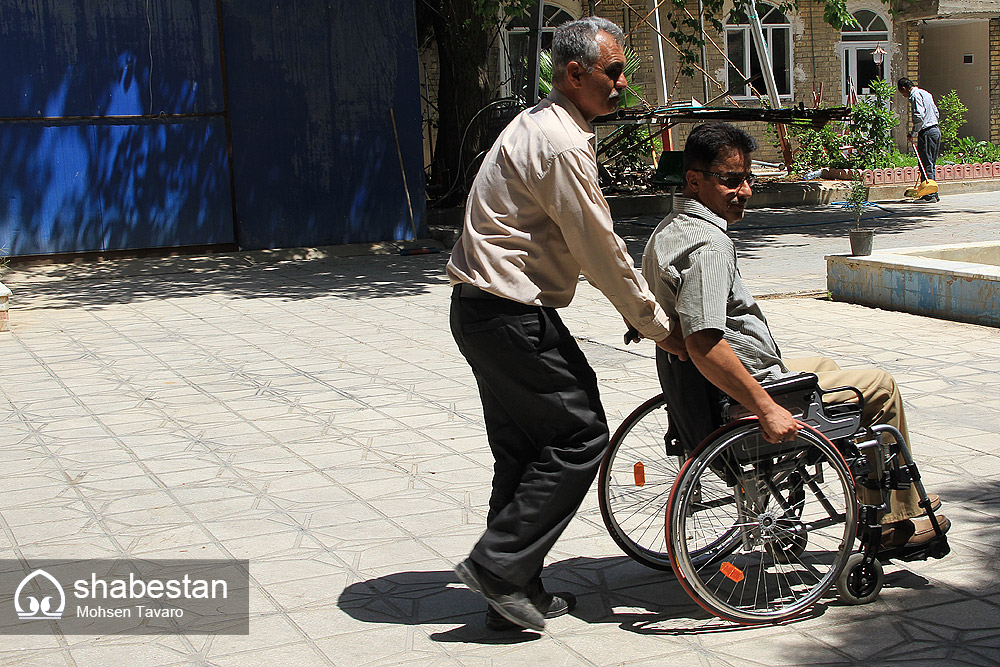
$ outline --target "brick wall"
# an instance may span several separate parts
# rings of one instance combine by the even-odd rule
[[[989,20],[990,64],[989,87],[990,95],[990,141],[995,144],[1000,144],[1000,17]]]
[[[919,48],[920,34],[919,25],[915,23],[905,23],[905,30],[906,62],[905,76],[916,82],[919,78]]]

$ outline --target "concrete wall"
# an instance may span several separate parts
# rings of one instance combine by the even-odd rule
[[[981,243],[878,251],[867,257],[827,255],[828,289],[835,300],[957,321],[962,321],[991,326],[1000,326],[1000,268],[995,265],[995,256],[1000,243]],[[987,263],[978,263],[981,259],[994,260]]]
[[[932,21],[920,27],[920,78],[916,83],[933,94],[936,100],[954,89],[968,110],[966,114],[967,123],[959,129],[958,137],[972,136],[980,140],[988,140],[990,136],[989,61],[989,29],[987,20],[971,21]],[[973,64],[965,64],[962,59],[967,55],[972,55]]]

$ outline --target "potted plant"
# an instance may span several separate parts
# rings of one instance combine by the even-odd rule
[[[851,254],[855,256],[865,256],[870,255],[872,251],[874,231],[861,228],[861,218],[867,206],[868,189],[864,183],[863,176],[859,174],[852,181],[848,191],[846,203],[855,218],[855,228],[849,232],[851,249]]]

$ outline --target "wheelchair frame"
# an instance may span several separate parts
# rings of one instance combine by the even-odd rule
[[[898,430],[888,425],[861,426],[863,398],[855,387],[821,390],[816,375],[805,373],[763,385],[766,390],[798,418],[801,430],[794,442],[773,444],[766,441],[755,417],[739,417],[742,407],[729,400],[720,405],[726,423],[689,452],[668,435],[669,415],[663,394],[642,403],[616,430],[599,472],[599,499],[602,516],[612,538],[630,557],[647,566],[672,570],[693,600],[717,616],[745,624],[785,621],[808,610],[835,585],[842,601],[855,605],[876,600],[884,580],[882,562],[943,557],[951,550],[932,510],[908,445]],[[915,486],[921,507],[929,517],[937,536],[922,544],[882,549],[880,518],[889,511],[890,491]],[[822,397],[843,392],[853,393],[858,402],[825,403]],[[857,502],[860,491],[866,502]]]

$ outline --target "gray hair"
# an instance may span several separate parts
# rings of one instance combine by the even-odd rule
[[[566,66],[573,61],[578,62],[587,72],[591,72],[600,57],[600,49],[596,40],[598,32],[603,31],[609,33],[621,47],[624,43],[624,34],[620,27],[605,18],[591,16],[563,23],[555,30],[551,47],[553,74],[554,81],[560,81],[565,75]]]

